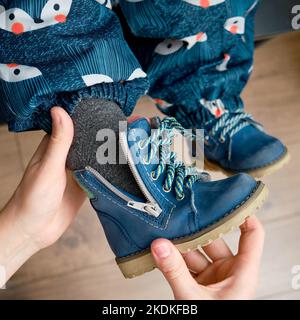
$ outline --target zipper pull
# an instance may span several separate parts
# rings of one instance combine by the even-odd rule
[[[158,206],[157,204],[145,203],[138,202],[134,201],[129,201],[127,204],[128,207],[141,211],[148,213],[148,214],[157,218],[160,214],[162,211]]]

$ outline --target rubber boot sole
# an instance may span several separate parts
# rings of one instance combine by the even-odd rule
[[[218,222],[195,234],[177,239],[171,240],[178,249],[183,253],[208,245],[217,239],[237,228],[244,223],[247,218],[257,213],[267,199],[268,195],[268,189],[262,182],[258,182],[258,186],[250,197],[243,203],[235,209],[227,216]],[[152,271],[155,267],[155,263],[149,248],[142,252],[123,258],[116,258],[116,261],[125,278],[133,278],[141,275],[147,272]]]
[[[248,174],[252,176],[253,178],[258,179],[271,175],[282,168],[284,166],[288,164],[291,158],[288,149],[285,154],[281,157],[275,161],[263,167],[254,169],[253,170],[243,171],[243,172]],[[238,172],[228,170],[223,168],[216,163],[210,161],[206,159],[204,161],[204,170],[206,170],[216,172],[221,172],[227,176],[231,176],[238,173]]]

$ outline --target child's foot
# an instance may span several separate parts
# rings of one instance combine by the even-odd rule
[[[204,101],[203,104],[207,107],[205,111],[206,122],[202,120],[203,114],[188,114],[180,107],[173,107],[163,110],[166,114],[174,116],[185,128],[197,128],[205,130],[205,169],[214,171],[218,170],[223,172],[228,175],[235,173],[244,172],[249,174],[256,178],[260,178],[273,173],[289,162],[290,157],[287,149],[280,140],[265,133],[261,125],[254,121],[251,115],[247,114],[242,110],[238,110],[234,112],[228,112],[220,100],[213,101]]]
[[[87,98],[78,103],[72,116],[74,124],[74,139],[68,156],[67,165],[69,169],[73,171],[83,169],[87,166],[93,167],[111,183],[137,196],[141,196],[141,192],[138,188],[127,164],[116,164],[116,160],[124,156],[119,153],[118,143],[119,137],[119,126],[122,122],[126,124],[128,120],[120,108],[115,102],[96,98]],[[111,155],[113,161],[108,161]]]
[[[129,193],[107,181],[102,175],[91,167],[87,167],[74,173],[78,182],[90,195],[91,203],[97,212],[104,228],[109,243],[116,256],[116,260],[125,277],[131,278],[152,270],[155,266],[150,250],[150,246],[153,240],[163,237],[171,240],[183,252],[206,245],[244,222],[246,218],[257,212],[266,199],[268,191],[262,182],[257,182],[251,177],[245,174],[240,174],[220,181],[210,182],[208,174],[198,172],[192,168],[186,168],[183,163],[178,162],[173,152],[166,153],[173,140],[174,129],[184,130],[174,118],[166,118],[161,122],[158,131],[150,137],[151,128],[148,119],[142,118],[130,123],[127,131],[120,132],[120,144],[126,156],[132,175],[135,179],[137,185],[144,196],[138,197]],[[153,150],[158,150],[159,158]],[[163,135],[164,139],[159,139]]]

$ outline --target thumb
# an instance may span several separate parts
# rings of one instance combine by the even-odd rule
[[[72,120],[68,114],[65,110],[59,107],[54,107],[51,109],[52,125],[52,133],[49,139],[48,146],[43,158],[44,165],[47,169],[51,170],[65,169],[65,165],[67,156],[72,142],[74,133],[74,129]]]
[[[151,251],[157,266],[163,274],[166,279],[170,285],[172,290],[174,294],[175,299],[192,299],[194,295],[197,284],[191,275],[180,252],[177,249],[169,240],[163,239],[158,239],[153,242],[151,246]]]

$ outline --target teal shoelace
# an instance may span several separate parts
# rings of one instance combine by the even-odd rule
[[[170,149],[175,137],[176,133],[180,133],[189,139],[196,139],[195,135],[191,133],[187,133],[185,129],[179,124],[175,118],[167,117],[162,120],[159,128],[153,131],[151,135],[146,139],[140,141],[138,145],[141,150],[146,149],[150,144],[151,148],[149,153],[144,160],[145,164],[150,164],[153,159],[158,154],[159,163],[156,169],[151,174],[153,180],[157,180],[166,170],[166,177],[164,181],[163,188],[164,192],[170,192],[175,181],[175,191],[177,200],[183,200],[185,196],[184,191],[184,186],[191,189],[195,182],[201,180],[205,181],[209,180],[209,174],[205,172],[200,172],[194,167],[188,167],[181,161],[177,160],[176,153],[171,151]]]
[[[246,127],[254,123],[252,115],[246,113],[241,110],[236,110],[238,111],[223,114],[212,127],[209,132],[209,135],[205,138],[209,141],[209,136],[214,136],[212,137],[218,136],[218,138],[221,143],[225,143],[228,136],[229,140],[229,146],[228,159],[231,160],[232,140],[233,136],[241,130]]]

